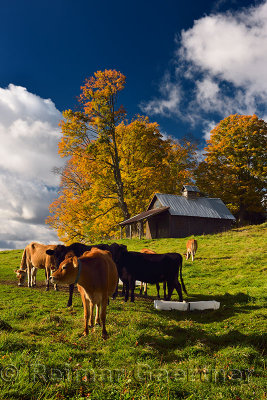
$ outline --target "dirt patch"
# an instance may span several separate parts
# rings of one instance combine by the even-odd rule
[[[0,280],[0,284],[4,285],[8,285],[16,287],[18,287],[18,285],[16,281],[8,280]],[[37,282],[36,286],[31,290],[38,290],[45,291],[46,289],[46,284],[43,282]],[[65,292],[69,292],[69,286],[67,285],[63,285],[59,287],[59,291]],[[49,289],[49,290],[54,291],[53,285],[51,285]],[[77,287],[74,288],[74,293],[78,293]],[[26,286],[22,286],[23,288],[28,287]]]

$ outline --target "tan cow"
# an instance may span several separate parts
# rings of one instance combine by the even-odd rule
[[[51,270],[55,267],[54,257],[46,254],[46,250],[50,249],[52,250],[57,246],[53,245],[46,245],[36,242],[32,242],[26,246],[23,253],[19,270],[15,270],[15,272],[19,281],[18,284],[19,286],[23,286],[27,273],[28,279],[28,287],[32,287],[36,286],[36,274],[38,269],[45,269],[46,283],[46,290],[49,290],[49,278],[51,274]],[[54,286],[55,290],[58,287]]]
[[[192,261],[194,261],[194,259],[197,249],[197,240],[193,239],[191,239],[187,241],[186,248],[186,259],[187,261],[190,256],[190,253],[192,257]]]
[[[108,304],[108,300],[109,296],[112,296],[116,289],[118,278],[118,274],[116,265],[112,259],[111,253],[106,250],[101,250],[93,247],[92,250],[84,253],[81,257],[72,256],[64,260],[60,265],[57,271],[52,274],[51,283],[73,284],[77,283],[78,289],[81,295],[84,309],[84,328],[83,335],[88,335],[88,326],[92,328],[94,324],[93,320],[94,306],[96,306],[96,316],[95,323],[99,323],[100,319],[102,324],[102,336],[105,340],[107,337],[107,333],[105,325],[106,321],[106,308]]]

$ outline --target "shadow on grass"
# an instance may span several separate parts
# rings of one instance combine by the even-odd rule
[[[177,355],[174,351],[178,349],[183,350],[182,359],[186,356],[193,356],[210,355],[210,352],[216,352],[228,347],[234,347],[238,346],[243,347],[252,346],[262,357],[266,348],[266,335],[262,335],[253,333],[244,334],[237,330],[232,330],[224,334],[219,335],[215,334],[209,334],[204,330],[197,328],[186,328],[170,327],[164,328],[160,327],[158,330],[158,335],[154,336],[147,334],[141,334],[139,340],[141,346],[149,345],[154,351],[154,356],[161,358],[163,353],[165,362],[171,362],[177,360]]]
[[[192,320],[204,324],[216,322],[220,322],[236,314],[247,313],[251,311],[261,309],[262,305],[253,304],[256,299],[245,293],[239,292],[240,293],[232,294],[226,293],[223,295],[216,295],[196,294],[186,297],[187,302],[207,301],[214,300],[220,302],[220,307],[217,311],[212,310],[188,312],[174,311],[159,311],[154,309],[149,311],[150,312],[159,314],[172,320],[180,321],[189,317]],[[143,301],[151,302],[158,298],[154,296],[149,296],[145,298],[140,295],[135,296],[140,299],[143,297]],[[177,296],[173,295],[173,301],[178,301]]]
[[[215,300],[220,301],[222,307],[218,310],[209,310],[201,312],[160,311],[153,309],[148,312],[159,317],[156,321],[152,319],[148,321],[139,322],[139,328],[144,331],[150,327],[152,331],[157,331],[158,335],[152,335],[145,333],[141,333],[139,340],[140,344],[145,345],[149,345],[154,351],[156,356],[161,357],[163,353],[165,361],[173,361],[177,359],[177,355],[173,354],[173,350],[180,349],[189,352],[188,356],[205,354],[211,350],[214,352],[229,346],[240,346],[242,347],[251,346],[255,348],[259,354],[263,355],[266,349],[266,335],[251,331],[241,332],[233,326],[233,329],[229,330],[229,326],[224,327],[220,326],[215,327],[216,333],[209,333],[203,329],[199,325],[195,327],[190,325],[195,323],[202,324],[203,327],[207,324],[223,322],[234,315],[240,313],[248,313],[253,310],[261,309],[262,307],[257,305],[251,304],[255,300],[247,294],[243,293],[238,293],[233,295],[227,293],[224,295],[206,296],[197,294],[190,298],[190,301],[211,300]],[[185,327],[178,326],[173,322],[183,322],[185,323]],[[159,323],[159,319],[163,319],[163,323]]]

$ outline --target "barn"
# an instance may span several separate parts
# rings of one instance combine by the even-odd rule
[[[161,238],[178,238],[193,235],[211,234],[229,230],[235,221],[235,218],[224,204],[220,198],[209,198],[202,195],[196,186],[184,185],[182,189],[182,195],[164,194],[156,193],[148,206],[147,210],[131,218],[120,223],[121,229],[121,233],[124,227],[128,226],[129,238],[136,234],[141,238],[144,234],[144,224],[145,226],[146,238],[150,239]]]

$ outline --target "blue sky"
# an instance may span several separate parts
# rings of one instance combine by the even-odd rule
[[[59,180],[51,172],[53,166],[63,165],[57,154],[57,145],[60,135],[58,124],[63,110],[75,107],[81,84],[97,70],[114,69],[121,71],[127,78],[126,87],[120,98],[130,119],[139,113],[149,115],[150,119],[159,123],[161,131],[178,139],[191,134],[203,145],[213,126],[231,113],[254,114],[266,119],[267,81],[267,1],[229,0],[175,0],[131,1],[49,0],[45,1],[15,0],[6,1],[0,0],[1,19],[0,30],[0,136],[1,140],[0,161],[0,218],[4,227],[0,229],[0,248],[21,248],[28,240],[50,241],[57,240],[56,234],[45,227],[44,220],[48,212],[48,205],[56,195]]]

